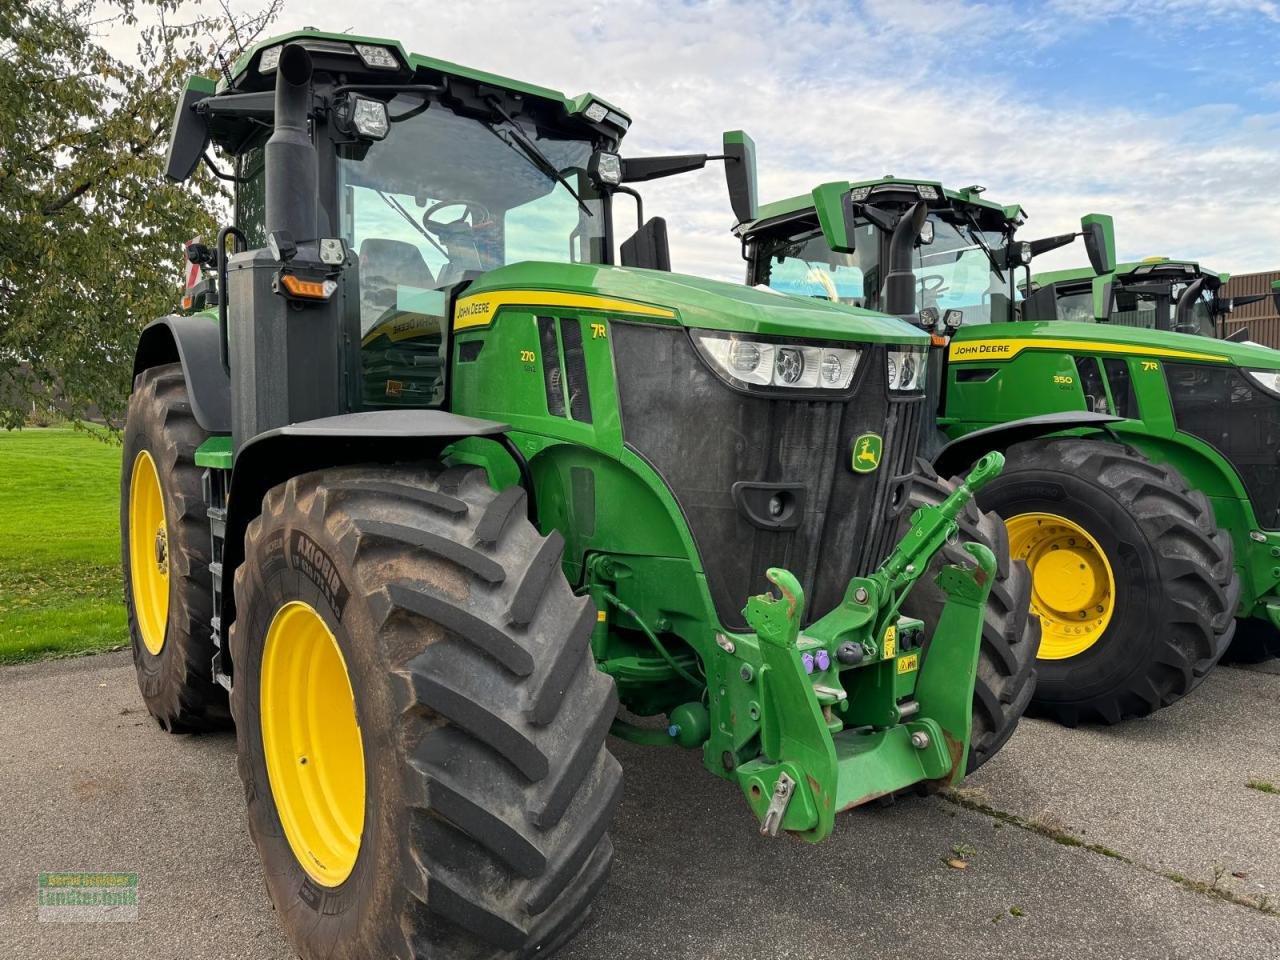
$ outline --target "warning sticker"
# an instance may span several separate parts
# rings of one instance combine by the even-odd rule
[[[898,659],[897,666],[897,670],[898,674],[906,674],[917,670],[918,666],[918,654],[912,653],[903,656]]]
[[[891,625],[886,630],[883,643],[883,653],[885,660],[895,656],[897,647],[896,640],[896,625]]]

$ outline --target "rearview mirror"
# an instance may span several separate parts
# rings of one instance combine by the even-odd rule
[[[755,146],[753,141],[742,129],[723,133],[723,151],[725,158],[725,173],[731,207],[739,223],[745,223],[755,219],[758,207],[757,192]]]
[[[1081,228],[1087,253],[1095,274],[1099,275],[1112,273],[1116,268],[1116,258],[1113,217],[1105,214],[1088,214],[1081,218]]]
[[[194,111],[196,104],[214,94],[216,89],[215,82],[201,76],[194,76],[189,79],[178,101],[170,133],[164,176],[172,182],[182,182],[189,178],[194,172],[209,143],[208,123],[205,116]]]

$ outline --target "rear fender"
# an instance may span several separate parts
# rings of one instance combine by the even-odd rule
[[[231,432],[231,392],[229,376],[221,364],[217,324],[204,314],[172,315],[155,320],[143,329],[135,352],[133,377],[152,367],[175,362],[181,364],[194,417],[201,428],[209,434],[227,434]]]

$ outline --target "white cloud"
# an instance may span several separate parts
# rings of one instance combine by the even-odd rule
[[[1121,255],[1138,257],[1158,253],[1198,257],[1218,268],[1239,272],[1276,266],[1280,219],[1272,216],[1268,193],[1280,174],[1280,115],[1248,115],[1229,103],[1235,91],[1222,90],[1223,106],[1161,114],[1145,103],[1098,107],[1013,87],[1003,66],[1015,48],[1034,62],[1046,19],[1019,15],[1005,4],[942,3],[937,0],[869,0],[860,8],[835,0],[588,4],[568,14],[563,4],[498,0],[484,4],[436,4],[428,11],[410,0],[364,0],[357,9],[335,0],[289,0],[280,29],[305,25],[396,37],[412,50],[576,93],[589,89],[624,107],[635,119],[624,153],[716,151],[722,129],[746,128],[759,145],[761,193],[765,201],[800,193],[825,180],[866,178],[888,172],[940,179],[951,187],[983,182],[991,199],[1022,203],[1032,216],[1027,236],[1066,232],[1088,211],[1115,213]],[[716,164],[699,174],[643,185],[647,212],[668,218],[676,270],[739,279],[743,272],[720,169]],[[1128,16],[1135,10],[1187,17],[1204,6],[1178,0],[1139,4],[1090,0],[1050,10],[1061,29],[1090,19]],[[1209,0],[1215,15],[1273,18],[1275,3]],[[1046,266],[1083,262],[1079,246],[1059,252]],[[620,204],[619,223],[626,223],[631,211]]]

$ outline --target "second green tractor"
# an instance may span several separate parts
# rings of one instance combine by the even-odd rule
[[[979,503],[1006,519],[1012,556],[1029,564],[1034,580],[1032,608],[1043,623],[1035,707],[1063,722],[1114,721],[1155,711],[1189,692],[1206,676],[1236,638],[1236,651],[1253,659],[1280,645],[1280,352],[1251,344],[1217,341],[1181,333],[1212,300],[1209,279],[1188,275],[1175,301],[1166,293],[1167,322],[1151,328],[1093,321],[1110,313],[1116,264],[1110,217],[1085,216],[1080,232],[1028,241],[1016,235],[1026,219],[1022,208],[990,202],[978,186],[949,191],[936,181],[885,179],[827,183],[802,196],[766,205],[737,228],[748,262],[748,284],[880,310],[913,322],[932,336],[932,347],[894,375],[909,378],[931,365],[935,464],[943,475],[962,470],[992,446],[1007,455],[1006,470],[980,494]],[[1083,235],[1093,269],[1069,276],[1087,320],[1065,319],[1051,284],[1027,285],[1031,259]],[[1019,432],[1028,421],[1038,423],[1047,436]],[[1171,264],[1151,262],[1149,271],[1168,271]]]

